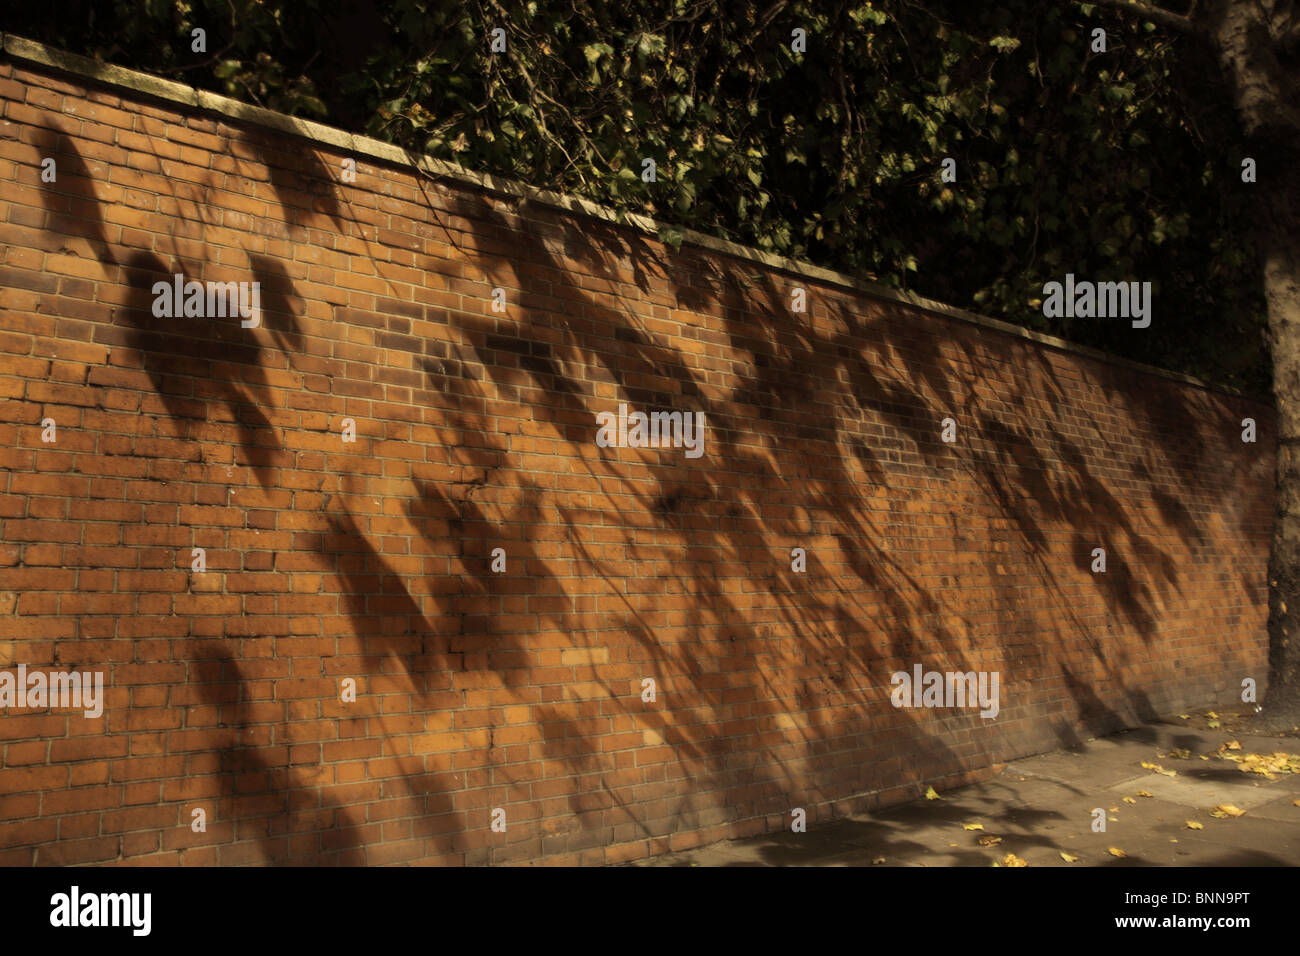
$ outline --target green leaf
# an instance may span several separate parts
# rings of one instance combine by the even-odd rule
[[[684,230],[678,226],[669,225],[660,227],[658,231],[658,238],[675,251],[679,251],[684,240]]]
[[[657,34],[641,33],[636,49],[639,56],[644,57],[656,56],[661,57],[665,49],[665,38]]]

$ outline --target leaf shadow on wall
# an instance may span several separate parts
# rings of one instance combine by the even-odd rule
[[[66,196],[54,189],[45,191],[47,231],[58,230],[58,243],[83,238],[105,269],[120,268],[120,279],[129,290],[124,306],[114,309],[111,324],[100,323],[95,340],[111,346],[110,362],[146,372],[169,417],[158,421],[159,434],[199,441],[221,422],[232,422],[237,432],[231,443],[244,457],[258,485],[269,492],[280,488],[280,471],[294,466],[294,454],[281,443],[283,403],[275,398],[263,360],[277,355],[279,369],[292,369],[305,341],[296,321],[296,286],[283,265],[269,255],[249,255],[252,277],[262,288],[262,327],[255,333],[271,347],[248,344],[253,332],[240,329],[238,317],[212,321],[197,331],[185,320],[154,317],[152,285],[180,273],[188,279],[202,275],[196,263],[110,242],[90,171],[73,138],[52,136],[47,146],[59,157],[62,187],[86,192],[93,199],[78,202],[70,217]],[[247,693],[259,682],[243,677],[240,650],[241,620],[225,621],[228,653],[220,680],[196,684],[219,714],[217,726],[194,727],[223,738],[218,786],[213,790],[191,780],[185,805],[219,800],[213,819],[236,823],[241,844],[254,834],[262,862],[366,863],[366,845],[378,838],[378,823],[368,820],[366,808],[332,800],[319,770],[283,765],[265,740],[246,744],[242,736],[250,729],[272,727],[278,736],[287,731],[287,714],[268,722],[265,699]],[[336,536],[304,536],[336,569],[343,582],[340,595],[368,646],[365,660],[378,671],[384,659],[411,660],[409,641],[426,615],[355,518],[335,514]],[[410,796],[418,800],[420,814],[445,820],[458,815],[450,795],[428,782],[440,780],[417,758],[398,757]],[[301,832],[305,807],[318,830],[317,849],[307,850],[289,835]],[[458,837],[444,822],[440,832],[427,834],[450,853]],[[407,622],[394,633],[372,634],[394,618]],[[283,174],[271,177],[278,191],[287,191],[289,181]],[[244,553],[245,570],[262,570]],[[325,203],[337,223],[340,207]],[[262,791],[249,791],[259,773]],[[376,714],[369,718],[382,726],[386,717]],[[196,836],[194,846],[212,845]]]
[[[794,795],[817,791],[823,786],[780,734],[763,734],[770,747],[737,752],[728,736],[717,738],[717,727],[729,721],[719,667],[724,660],[737,671],[767,675],[754,658],[770,647],[770,627],[755,627],[719,585],[723,577],[690,562],[691,549],[719,549],[735,555],[746,537],[761,539],[771,534],[771,523],[762,520],[763,502],[757,493],[719,485],[702,466],[652,464],[647,467],[660,490],[640,494],[643,515],[623,516],[625,528],[641,527],[645,515],[660,532],[674,538],[675,567],[694,570],[670,576],[672,593],[690,595],[699,605],[684,613],[687,628],[711,627],[725,636],[704,648],[702,635],[669,644],[655,636],[670,617],[649,607],[644,594],[609,622],[637,641],[646,672],[673,675],[678,694],[702,709],[700,719],[683,723],[641,713],[640,700],[627,686],[605,683],[606,700],[580,712],[635,719],[672,745],[689,778],[708,781],[708,790],[742,780],[751,789],[727,802],[740,817],[786,812]],[[454,207],[463,218],[525,232],[525,247],[585,326],[593,320],[611,329],[603,367],[632,405],[648,410],[692,408],[707,412],[713,454],[747,476],[745,487],[778,488],[790,478],[726,436],[743,433],[746,423],[738,419],[731,403],[709,402],[694,373],[678,354],[631,324],[627,313],[590,294],[549,248],[546,234],[529,234],[529,224],[499,218],[487,204],[468,200]],[[833,604],[801,594],[802,608],[784,610],[787,633],[797,633],[799,662],[839,658],[847,651],[863,664],[874,657],[870,646],[853,635],[831,636],[822,622],[836,619],[844,629],[862,617],[851,601]],[[789,683],[777,667],[771,669],[776,681],[753,691],[753,728],[793,698],[803,708],[824,704],[827,692],[841,693],[843,709],[858,705],[863,692],[850,704],[836,684],[843,678],[813,677]],[[600,279],[618,279],[609,261],[645,253],[627,249],[637,242],[594,226],[565,242],[565,252]],[[645,823],[629,812],[618,824],[641,828],[642,835],[657,836],[679,823],[700,822],[719,809],[710,793],[682,793],[678,791],[669,816]],[[598,402],[574,403],[591,389],[572,376],[570,386],[551,390],[552,367],[538,388],[556,393],[555,406],[535,409],[535,416],[564,426],[571,411],[582,411],[590,423]],[[907,775],[903,758],[894,754],[879,761],[863,760],[863,789],[876,789]],[[582,735],[570,733],[558,707],[535,708],[549,732],[545,744],[556,755]],[[600,810],[632,802],[634,782],[603,796],[593,787],[570,798],[577,814],[596,796]],[[935,752],[933,764],[952,766],[950,756],[938,741],[917,737],[908,766],[927,766],[926,751]],[[483,369],[505,387],[524,366],[497,354]],[[809,752],[828,749],[823,740],[834,721],[824,718],[806,728],[801,746]],[[614,454],[586,461],[587,473],[604,480],[622,478]],[[866,529],[852,516],[835,510],[833,500],[825,508],[830,519],[849,537],[865,536]],[[561,507],[571,547],[581,555],[586,546],[576,513]],[[483,337],[501,334],[493,320],[461,315],[457,322]],[[581,335],[564,316],[548,317],[566,335],[569,348],[578,349]],[[594,750],[584,755],[610,777],[619,777],[612,760]],[[514,337],[527,339],[532,316],[515,324]],[[600,562],[587,558],[583,565],[600,575]],[[638,546],[629,541],[628,554],[636,561]],[[607,241],[608,253],[596,246]]]
[[[935,341],[901,336],[909,312],[883,305],[884,323],[840,316],[847,330],[828,334],[792,323],[776,274],[752,285],[697,283],[712,266],[690,253],[664,254],[635,236],[596,223],[568,236],[562,252],[600,281],[617,283],[630,260],[634,284],[693,310],[719,304],[732,350],[753,360],[725,390],[706,382],[675,346],[635,321],[636,309],[588,286],[553,247],[553,233],[505,217],[483,201],[458,197],[452,207],[467,218],[523,237],[524,258],[547,274],[567,308],[549,318],[558,344],[522,323],[505,335],[494,318],[460,313],[451,318],[468,338],[451,376],[422,361],[428,388],[454,400],[444,414],[463,442],[452,478],[411,476],[414,492],[404,504],[426,551],[460,564],[456,592],[430,591],[374,543],[368,517],[330,511],[303,544],[332,562],[367,674],[382,676],[391,664],[419,702],[456,691],[455,675],[491,674],[504,704],[525,677],[530,632],[499,622],[507,600],[537,598],[543,630],[593,632],[556,554],[527,535],[539,515],[556,515],[582,568],[617,593],[617,576],[606,571],[588,512],[511,473],[509,438],[485,432],[477,406],[494,393],[515,394],[571,442],[591,448],[593,411],[606,408],[579,370],[592,323],[613,333],[599,362],[626,400],[645,410],[692,408],[709,414],[709,456],[696,463],[663,456],[647,465],[653,487],[632,492],[636,512],[619,512],[632,578],[652,581],[594,629],[628,636],[626,663],[662,676],[673,718],[646,713],[630,679],[581,668],[604,693],[573,708],[533,703],[536,740],[488,745],[485,757],[397,755],[398,774],[382,781],[383,797],[416,800],[423,820],[415,824],[440,852],[458,852],[489,806],[537,799],[523,768],[540,753],[577,779],[577,792],[560,796],[594,847],[739,817],[779,819],[792,807],[886,788],[992,758],[975,745],[951,745],[949,735],[980,726],[979,717],[938,718],[888,707],[888,666],[927,658],[972,671],[994,660],[1048,676],[1049,657],[1024,637],[966,636],[978,622],[946,623],[945,587],[907,555],[923,539],[903,503],[910,485],[898,453],[908,449],[980,483],[1058,595],[1076,585],[1054,579],[1041,558],[1051,542],[1041,525],[1072,526],[1086,543],[1093,528],[1076,504],[1104,487],[1068,440],[1046,445],[1027,425],[998,434],[1003,415],[985,411],[978,432],[994,440],[950,450],[936,440],[938,412],[962,408],[988,370],[959,368]],[[272,492],[295,459],[278,436],[284,422],[265,363],[292,371],[305,339],[295,317],[296,285],[282,264],[267,255],[250,257],[253,275],[264,282],[269,349],[242,345],[237,322],[213,329],[205,341],[152,316],[144,288],[194,264],[109,244],[102,216],[48,210],[96,247],[102,263],[121,267],[134,297],[104,340],[137,353],[180,437],[194,438],[207,419],[234,422],[238,446],[261,489]],[[267,861],[362,862],[379,829],[360,800],[332,799],[316,773],[275,764],[262,746],[244,746],[234,729],[266,724],[233,645],[228,670],[237,688],[204,684],[232,735],[223,755],[222,798],[238,806],[237,776],[263,772],[261,801],[248,801],[251,828]],[[637,775],[624,758],[601,751],[589,728],[627,720],[662,737],[676,759]],[[845,562],[832,591],[816,591],[787,567],[791,544],[810,538],[837,541]],[[844,383],[865,418],[886,431],[850,433],[805,411],[835,381]],[[1105,599],[1148,642],[1160,611],[1153,590],[1144,585]],[[627,477],[618,449],[583,456],[586,473],[601,488]],[[750,576],[766,588],[775,620],[752,621],[752,604],[725,585]],[[511,576],[485,574],[481,551],[510,527]],[[1167,586],[1176,587],[1175,564],[1120,513],[1119,530],[1138,553],[1162,556]],[[320,841],[313,851],[289,845],[300,807],[311,806]],[[303,208],[295,175],[270,174],[282,208]],[[334,199],[309,203],[344,232],[355,224]],[[1167,408],[1183,452],[1197,409]],[[560,823],[538,838],[544,850],[580,845]],[[345,473],[339,500],[366,494],[366,475]],[[390,718],[376,713],[348,730],[383,737]],[[801,492],[789,514],[773,516],[770,494]],[[501,861],[537,849],[527,841],[492,851]],[[998,606],[1017,607],[1017,586],[997,585]],[[316,159],[300,175],[325,184],[332,174]],[[70,176],[91,179],[70,140]],[[841,770],[847,759],[862,761],[850,786]],[[1086,681],[1067,686],[1083,712]],[[647,784],[661,805],[641,814]],[[1040,357],[1036,377],[1050,382],[1053,369]],[[795,714],[795,728],[779,730],[774,721]],[[1064,391],[1056,390],[1052,408],[1064,411]],[[866,492],[886,490],[887,509]],[[982,573],[997,581],[992,554]]]
[[[872,617],[889,638],[887,659],[942,658],[964,670],[981,668],[968,654],[1012,668],[1020,680],[1037,679],[1061,685],[1074,696],[1074,711],[1051,722],[1062,744],[1077,744],[1079,726],[1098,733],[1151,717],[1154,710],[1143,689],[1125,689],[1126,649],[1103,648],[1094,626],[1072,613],[1071,596],[1080,587],[1093,588],[1126,630],[1150,645],[1163,609],[1182,595],[1175,560],[1126,511],[1094,472],[1095,466],[1064,433],[1042,429],[1029,408],[1043,404],[1062,421],[1077,417],[1049,359],[1035,346],[1016,353],[1032,367],[1010,379],[1013,400],[992,412],[971,399],[984,382],[1005,376],[995,366],[958,365],[934,337],[903,334],[914,312],[882,302],[883,322],[838,315],[845,330],[823,337],[791,321],[785,292],[771,273],[746,288],[722,275],[710,296],[671,277],[708,274],[696,258],[669,255],[663,278],[682,304],[699,310],[710,299],[719,302],[733,349],[752,355],[753,374],[742,374],[728,401],[708,402],[682,357],[634,324],[635,307],[614,308],[554,252],[547,232],[530,232],[530,222],[502,217],[487,203],[466,199],[456,209],[464,218],[524,232],[535,261],[583,320],[611,327],[615,343],[604,365],[624,397],[647,410],[703,405],[723,460],[751,477],[741,489],[724,489],[703,474],[651,465],[661,492],[641,495],[647,513],[664,516],[663,501],[696,510],[678,518],[710,520],[710,531],[679,526],[684,552],[703,544],[740,554],[743,541],[775,536],[779,524],[739,517],[763,514],[763,503],[746,488],[798,483],[813,501],[819,521],[839,540],[861,585],[881,596],[871,607],[808,601],[795,576],[774,565],[789,602],[781,613],[790,633],[802,635],[804,660],[834,660],[854,638],[848,627]],[[918,529],[898,507],[906,498],[906,472],[883,462],[859,439],[846,442],[874,483],[896,482],[891,515],[873,515],[839,456],[834,427],[799,413],[822,382],[844,380],[865,415],[887,428],[878,448],[905,447],[968,478],[1015,530],[1011,540],[1026,553],[1025,570],[1036,577],[1115,685],[1122,707],[1099,707],[1070,669],[1023,631],[998,637],[996,623],[973,643],[943,625],[946,584],[924,580],[877,542],[884,534],[918,537]],[[1143,414],[1159,417],[1164,428],[1153,429],[1167,464],[1195,461],[1204,453],[1204,407],[1170,387]],[[1102,527],[1144,566],[1139,578],[1121,554],[1110,576],[1066,580],[1046,561],[1062,528],[1074,528],[1073,551],[1080,560]],[[564,242],[563,255],[578,261],[580,271],[615,284],[622,261],[645,254],[638,241],[594,224]],[[705,673],[719,661],[679,644],[667,653],[637,609],[629,609],[623,623],[651,658],[690,673]],[[753,409],[775,443],[790,448],[790,433],[811,446],[782,468],[729,440],[744,430],[737,408]],[[738,621],[744,617],[698,569],[694,572],[709,613],[693,615],[696,623]],[[939,441],[939,420],[946,414],[959,414],[977,437],[956,449]],[[1183,540],[1203,540],[1206,531],[1188,511],[1174,511],[1152,495]],[[927,749],[938,749],[937,765],[951,764],[943,746],[918,723],[912,745],[924,763]],[[1020,582],[994,585],[1000,607],[1017,614]],[[851,651],[866,671],[884,655],[863,640]],[[843,637],[805,636],[825,620],[838,620]],[[1002,577],[995,554],[986,550],[983,575],[995,583]],[[514,373],[500,360],[485,369],[505,384]],[[493,322],[467,318],[467,326],[489,336]],[[562,391],[561,409],[572,407],[577,382]],[[1089,416],[1090,433],[1106,441],[1105,425]],[[740,627],[747,643],[761,644],[756,629]],[[716,507],[729,491],[738,501]],[[573,348],[582,334],[569,328]],[[874,527],[861,513],[881,519]],[[791,526],[785,534],[811,532]]]

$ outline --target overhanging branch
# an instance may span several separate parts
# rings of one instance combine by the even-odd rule
[[[1133,0],[1076,0],[1076,2],[1087,2],[1091,4],[1120,10],[1137,17],[1185,34],[1195,36],[1205,36],[1205,31],[1189,17],[1143,3],[1133,2]]]

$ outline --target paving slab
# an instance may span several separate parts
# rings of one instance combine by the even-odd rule
[[[924,800],[810,825],[807,833],[781,832],[716,844],[636,862],[640,866],[991,866],[1011,853],[1031,866],[1300,866],[1300,774],[1280,773],[1273,779],[1242,771],[1222,754],[1300,753],[1300,739],[1245,735],[1189,717],[1170,719],[1062,750],[1010,762],[995,778]],[[1211,812],[1226,804],[1243,813],[1219,818]],[[1104,815],[1105,832],[1094,831],[1095,820]]]

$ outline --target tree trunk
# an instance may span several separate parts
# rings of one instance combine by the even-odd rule
[[[1300,5],[1294,0],[1211,0],[1199,14],[1197,25],[1209,35],[1229,83],[1251,157],[1257,161],[1257,182],[1240,186],[1256,191],[1256,234],[1262,259],[1273,364],[1274,395],[1278,413],[1277,497],[1269,576],[1269,687],[1265,704],[1266,724],[1276,718],[1280,730],[1300,722],[1300,61]]]
[[[1274,369],[1274,392],[1278,413],[1277,478],[1277,499],[1269,568],[1269,634],[1270,668],[1266,710],[1284,720],[1300,721],[1300,258],[1297,254],[1300,232],[1296,230],[1289,240],[1273,235],[1264,250],[1264,274]],[[1298,208],[1289,202],[1288,209]]]

